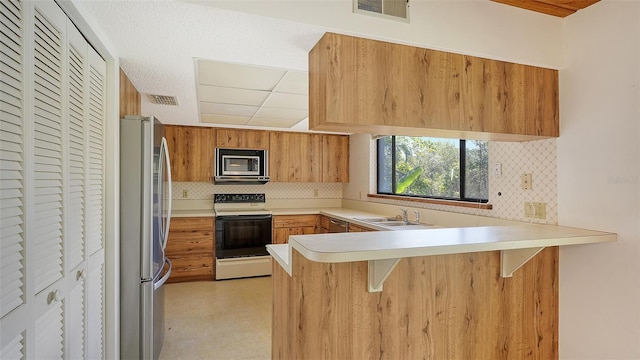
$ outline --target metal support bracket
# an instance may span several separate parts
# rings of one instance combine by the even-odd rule
[[[539,247],[535,248],[528,248],[508,250],[501,250],[501,277],[512,277],[513,273],[531,259],[537,254],[545,248],[543,247]]]
[[[399,258],[391,258],[393,259],[370,260],[368,262],[368,292],[381,292],[383,287],[383,283],[397,265],[401,259]]]

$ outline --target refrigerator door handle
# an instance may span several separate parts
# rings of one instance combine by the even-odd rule
[[[168,239],[170,224],[172,208],[172,185],[171,170],[170,159],[167,142],[165,137],[163,137],[161,143],[161,153],[164,154],[164,159],[166,163],[166,170],[168,183],[167,192],[167,217],[165,225],[163,242],[162,246],[163,252],[166,248]]]
[[[154,283],[154,290],[156,290],[160,288],[167,281],[171,274],[172,270],[172,265],[171,261],[167,258],[165,258],[165,264],[168,264],[168,269],[164,276]]]

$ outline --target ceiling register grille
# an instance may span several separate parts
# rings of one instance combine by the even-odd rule
[[[375,14],[385,17],[389,16],[408,21],[409,4],[409,0],[354,0],[354,12]]]
[[[159,95],[154,95],[150,94],[149,97],[151,102],[155,104],[164,105],[177,106],[178,104],[177,98],[175,96]]]

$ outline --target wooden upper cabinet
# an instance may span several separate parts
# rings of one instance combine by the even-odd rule
[[[322,182],[349,182],[349,137],[345,135],[325,135],[327,134],[321,136],[323,141],[322,148],[322,161],[323,165],[322,174]]]
[[[449,137],[488,140],[522,141],[559,136],[558,74],[556,70],[481,58],[331,33],[326,33],[309,53],[309,128],[315,130],[397,135]]]
[[[234,148],[257,149],[262,149],[269,150],[269,146],[270,136],[268,131],[267,131],[236,129],[231,129],[217,128],[217,139],[216,146],[223,148]]]
[[[119,91],[120,104],[119,113],[120,119],[124,118],[125,115],[136,115],[141,116],[141,95],[134,86],[121,68],[119,74],[120,81],[119,82],[120,86]]]
[[[180,182],[209,182],[213,180],[214,172],[214,154],[216,129],[206,127],[180,126],[169,125],[165,127],[165,136],[167,140],[171,162],[172,180]]]
[[[270,139],[269,173],[272,182],[322,182],[323,177],[322,170],[322,135],[318,134],[279,132],[270,132]]]

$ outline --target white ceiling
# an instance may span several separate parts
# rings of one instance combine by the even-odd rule
[[[176,124],[245,127],[307,129],[308,53],[326,30],[318,27],[177,1],[128,0],[124,1],[79,1],[77,7],[83,12],[89,23],[104,33],[118,53],[121,67],[141,94],[143,114],[157,116],[163,123]],[[152,104],[149,95],[177,96],[178,106]]]
[[[142,95],[142,112],[146,115],[155,115],[165,123],[195,125],[278,127],[290,127],[295,130],[308,130],[308,121],[299,119],[307,109],[306,92],[307,84],[288,77],[301,79],[308,68],[308,52],[326,31],[330,31],[531,65],[558,68],[563,65],[562,19],[540,14],[485,0],[412,0],[411,23],[352,13],[353,0],[72,0],[78,10],[111,50],[120,58],[120,66]],[[149,95],[177,96],[178,106],[152,104]],[[197,79],[201,71],[206,79]],[[259,70],[264,75],[250,75]],[[207,66],[199,66],[206,60]]]

